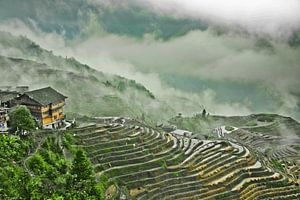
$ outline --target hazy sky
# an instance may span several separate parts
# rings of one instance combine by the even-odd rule
[[[115,73],[141,82],[158,96],[168,99],[174,95],[190,98],[201,103],[214,113],[225,114],[245,114],[253,112],[276,112],[299,117],[300,91],[299,87],[300,81],[300,33],[300,0],[230,0],[226,1],[216,0],[191,0],[187,1],[173,0],[128,0],[124,1],[118,0],[112,1],[96,0],[74,0],[72,4],[65,1],[56,0],[51,2],[30,0],[21,3],[15,0],[2,0],[0,4],[0,30],[25,35],[47,49],[53,50],[55,54],[66,56],[73,56],[80,61],[104,72]],[[292,47],[289,43],[294,37],[296,42]]]

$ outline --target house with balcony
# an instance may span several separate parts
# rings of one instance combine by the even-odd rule
[[[9,116],[8,114],[13,104],[15,98],[19,96],[20,94],[19,92],[13,91],[6,89],[2,90],[4,89],[0,88],[0,132],[7,132],[9,129]]]
[[[36,121],[41,128],[48,129],[57,128],[63,125],[65,119],[64,108],[67,97],[50,87],[47,87],[39,89],[25,92],[19,96],[14,99],[14,105],[25,105],[30,110]]]

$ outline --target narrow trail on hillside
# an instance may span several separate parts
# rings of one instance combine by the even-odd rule
[[[64,141],[65,140],[64,136],[65,132],[62,130],[58,132],[58,137],[57,135],[58,140],[58,144],[60,147],[62,151],[64,158],[65,159],[71,161],[73,158],[72,154],[69,149],[65,146]]]
[[[43,138],[39,141],[37,146],[34,151],[28,154],[26,158],[22,161],[22,164],[26,171],[32,176],[33,176],[33,174],[27,165],[27,160],[28,162],[29,158],[36,154],[39,149],[41,148],[41,144],[45,141],[45,137]]]
[[[60,131],[57,133],[58,135],[57,139],[58,137],[58,144],[62,151],[62,153],[64,157],[64,159],[68,160],[68,158],[64,143],[63,142],[64,138],[63,135],[64,137],[64,132],[62,131]]]

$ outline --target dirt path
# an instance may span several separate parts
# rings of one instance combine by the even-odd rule
[[[66,154],[68,154],[67,152],[67,148],[66,150],[64,143],[63,145],[64,136],[63,138],[64,134],[64,133],[65,132],[62,131],[58,132],[58,138],[57,136],[58,140],[58,143],[61,148],[63,153],[64,159],[69,160],[70,160],[69,156]]]
[[[27,165],[27,162],[31,156],[32,157],[35,153],[36,154],[39,149],[41,148],[41,144],[45,141],[45,138],[42,138],[41,141],[39,141],[37,146],[35,150],[34,151],[34,152],[29,153],[25,159],[23,160],[22,164],[26,171],[32,176],[33,176],[33,174],[30,170]]]

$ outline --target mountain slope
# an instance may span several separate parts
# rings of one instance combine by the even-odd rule
[[[179,127],[177,128],[193,131],[193,137],[201,138],[222,139],[234,141],[257,150],[261,154],[265,156],[272,164],[277,169],[291,176],[297,177],[299,183],[300,167],[300,123],[290,117],[286,117],[275,114],[253,114],[248,116],[234,116],[230,117],[220,116],[208,116],[204,117],[200,115],[192,117],[176,117],[169,120],[170,124]]]
[[[93,164],[98,177],[106,186],[106,199],[220,199],[224,200],[239,199],[299,199],[300,191],[295,180],[291,180],[283,173],[272,167],[266,158],[250,147],[236,143],[223,140],[201,140],[184,137],[176,136],[153,129],[143,124],[128,120],[126,124],[102,125],[96,125],[92,127],[80,128],[74,131],[78,146],[86,150]]]
[[[53,55],[51,51],[44,50],[36,44],[24,37],[16,37],[8,33],[0,32],[0,46],[1,52],[0,63],[1,61],[0,69],[5,76],[0,80],[0,85],[27,85],[32,88],[36,88],[49,85],[60,91],[69,97],[67,111],[72,112],[95,116],[123,116],[140,117],[143,115],[152,119],[165,118],[174,114],[173,110],[163,102],[159,100],[147,89],[142,85],[134,81],[118,76],[109,74],[105,74],[80,63],[73,58],[65,58]]]

